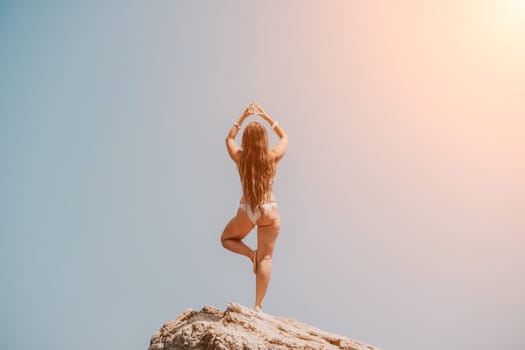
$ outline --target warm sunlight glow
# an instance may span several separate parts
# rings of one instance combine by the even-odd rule
[[[522,66],[523,58],[525,54],[525,0],[509,0],[505,1],[494,1],[492,5],[493,20],[492,29],[495,41],[494,46],[499,51],[498,55],[503,56],[501,60],[516,67],[516,65]]]
[[[515,13],[515,17],[520,17],[525,24],[525,0],[510,0],[510,6],[511,11]]]
[[[495,1],[492,5],[495,14],[498,19],[503,25],[509,29],[516,30],[521,34],[525,33],[525,0],[508,0],[506,1]]]
[[[462,2],[461,9],[456,13],[454,37],[461,43],[458,47],[462,52],[463,57],[472,62],[475,68],[481,71],[492,74],[510,73],[514,76],[521,75],[523,62],[525,55],[525,0],[511,0],[472,3]]]

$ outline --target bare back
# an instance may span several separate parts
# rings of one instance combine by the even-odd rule
[[[272,156],[272,160],[274,164],[274,173],[272,174],[272,178],[270,181],[270,201],[276,201],[276,198],[273,189],[274,180],[277,172],[278,165],[278,161],[275,156],[273,152],[271,152]],[[244,193],[240,199],[240,203],[246,203]],[[239,172],[239,165],[240,165],[237,161],[237,169]]]

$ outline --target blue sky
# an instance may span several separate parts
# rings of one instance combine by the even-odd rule
[[[524,345],[524,237],[523,101],[520,97],[525,78],[518,65],[525,58],[509,20],[503,27],[500,17],[484,17],[492,7],[481,6],[476,13],[466,1],[455,4],[406,2],[398,6],[388,2],[235,1],[5,2],[0,5],[1,74],[0,87],[0,322],[5,348],[146,349],[152,333],[190,306],[197,310],[208,304],[224,309],[230,301],[253,307],[256,282],[248,259],[225,250],[219,242],[223,228],[236,212],[241,193],[238,175],[225,147],[225,135],[247,105],[256,99],[290,136],[290,146],[279,167],[274,188],[281,215],[281,230],[274,254],[272,279],[263,305],[266,312],[295,319],[387,349],[521,349]],[[245,241],[253,247],[256,242],[255,229]],[[271,144],[278,139],[268,126]]]

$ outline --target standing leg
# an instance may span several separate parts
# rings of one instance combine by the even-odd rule
[[[268,287],[272,270],[272,259],[275,243],[280,230],[280,221],[278,217],[270,224],[262,226],[258,225],[258,237],[257,260],[256,287],[255,310],[262,311],[262,303]]]

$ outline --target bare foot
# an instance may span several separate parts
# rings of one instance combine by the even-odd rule
[[[256,305],[254,308],[255,311],[260,312],[262,311],[262,307]]]
[[[257,270],[257,250],[255,250],[254,249],[253,254],[251,258],[253,265],[253,273],[256,274]]]

